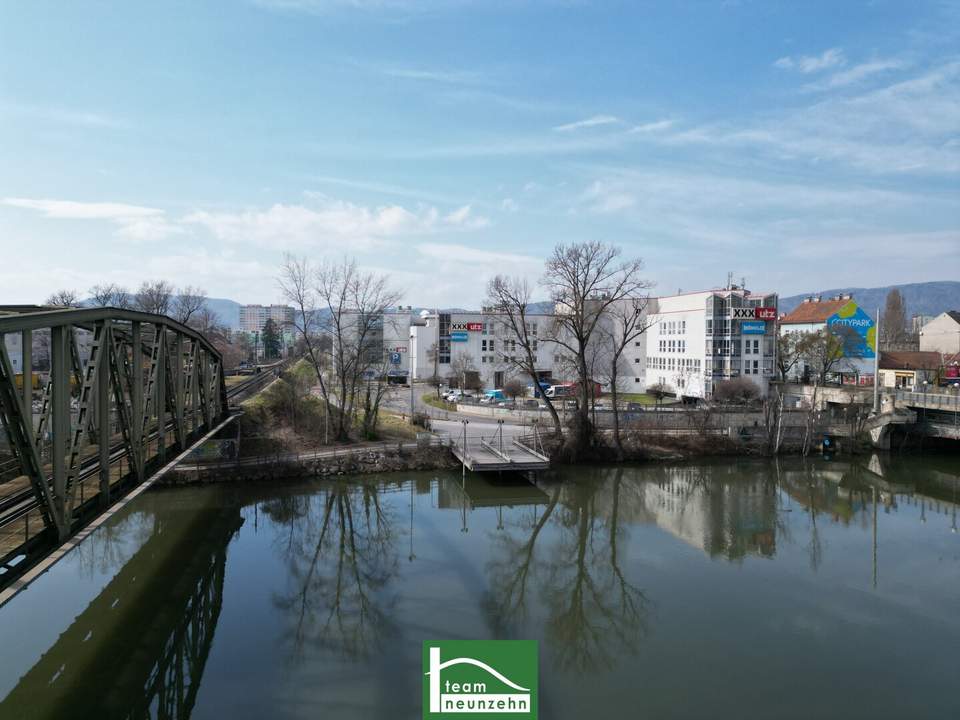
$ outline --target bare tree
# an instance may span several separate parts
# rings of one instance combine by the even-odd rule
[[[789,374],[798,364],[802,357],[802,346],[800,342],[803,336],[800,332],[787,332],[777,336],[777,350],[776,357],[777,367],[781,381],[786,382]]]
[[[575,459],[578,452],[590,445],[593,439],[593,429],[589,413],[589,403],[593,380],[588,361],[588,350],[595,331],[611,306],[626,299],[644,296],[651,283],[639,277],[644,265],[640,259],[622,260],[619,248],[596,241],[566,245],[558,245],[547,262],[542,284],[548,290],[555,307],[555,321],[550,340],[569,351],[573,358],[577,372],[580,401],[575,416],[572,444],[568,444],[568,455]]]
[[[143,281],[134,296],[134,306],[141,311],[161,315],[167,315],[170,310],[174,287],[167,281],[161,280],[157,281]]]
[[[44,304],[49,306],[60,307],[75,307],[79,305],[79,297],[76,291],[69,289],[61,289],[48,296]]]
[[[546,397],[540,390],[540,378],[537,365],[537,353],[543,341],[530,318],[531,291],[527,280],[498,275],[489,282],[487,290],[488,302],[514,342],[519,346],[519,355],[505,352],[502,347],[498,357],[501,362],[528,376],[533,383],[536,393],[540,395],[547,408],[552,420],[556,437],[562,437],[562,427],[560,418],[551,398]]]
[[[315,269],[306,258],[297,258],[287,253],[281,266],[278,282],[282,295],[294,308],[294,320],[292,326],[314,371],[324,404],[327,421],[332,417],[333,405],[325,378],[325,371],[329,365],[328,360],[327,344],[323,343],[320,336],[322,329],[318,294],[313,282]]]
[[[883,349],[897,349],[906,340],[906,309],[904,300],[899,290],[894,288],[887,294],[882,315],[880,344]]]
[[[114,283],[102,283],[94,286],[88,291],[95,305],[101,307],[113,307],[122,309],[126,309],[130,307],[132,303],[129,291],[124,287]]]
[[[173,317],[179,322],[186,324],[190,324],[192,318],[207,306],[207,295],[206,291],[198,287],[186,286],[178,292],[172,302]]]
[[[462,390],[469,389],[468,376],[477,374],[475,359],[468,353],[460,353],[451,362],[450,367],[452,376],[456,378],[457,386]]]
[[[618,397],[618,383],[623,361],[623,354],[630,345],[638,341],[652,324],[645,312],[648,301],[648,297],[629,297],[608,307],[608,320],[601,325],[599,335],[600,340],[599,345],[605,350],[602,354],[607,369],[605,373],[610,383],[614,442],[619,458],[622,459],[624,453],[620,429],[620,413]],[[648,291],[652,284],[648,283],[645,287]]]
[[[356,414],[357,394],[365,377],[383,363],[384,353],[382,341],[386,311],[399,302],[402,294],[390,288],[386,277],[361,271],[354,260],[346,260],[321,264],[316,273],[316,289],[328,317],[328,327],[332,337],[332,366],[337,397],[341,410],[335,426],[335,436],[340,439],[347,439],[352,421]]]
[[[524,382],[518,378],[510,378],[504,382],[502,389],[505,395],[515,403],[517,398],[522,397],[525,392]]]
[[[219,329],[220,323],[219,315],[205,303],[190,319],[188,324],[195,329],[205,335],[213,332]]]

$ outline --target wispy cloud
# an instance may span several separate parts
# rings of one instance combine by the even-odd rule
[[[637,125],[629,129],[629,133],[651,133],[666,130],[674,125],[674,121],[667,119]]]
[[[848,86],[858,83],[870,77],[878,74],[905,68],[907,63],[898,59],[879,59],[856,65],[847,69],[833,74],[824,80],[816,83],[807,84],[804,89],[811,90],[826,90]]]
[[[164,211],[155,208],[112,202],[84,202],[50,199],[39,199],[8,197],[1,200],[4,205],[23,208],[41,212],[48,217],[62,219],[100,219],[117,220],[162,215]]]
[[[392,239],[402,236],[431,234],[443,231],[475,230],[487,226],[490,220],[474,213],[471,205],[464,205],[443,214],[434,206],[420,206],[409,208],[399,205],[366,206],[314,194],[312,205],[277,203],[266,209],[255,208],[234,212],[212,212],[201,210],[188,214],[182,222],[204,227],[221,241],[244,242],[273,247],[280,243],[290,247],[324,250],[339,250],[348,245],[353,251],[369,251]]]
[[[608,115],[594,115],[589,118],[553,127],[554,130],[560,132],[570,132],[583,129],[614,124],[620,123],[620,119],[614,116]]]
[[[148,242],[162,239],[171,235],[183,233],[183,229],[166,219],[164,211],[156,208],[113,202],[83,202],[66,200],[7,197],[2,200],[2,204],[39,212],[49,218],[63,220],[94,220],[109,221],[117,227],[115,235],[131,241]]]
[[[816,56],[799,56],[793,57],[789,56],[781,57],[774,62],[774,66],[786,70],[796,70],[804,74],[813,73],[844,65],[847,60],[841,48],[831,48]]]
[[[14,102],[8,102],[0,105],[0,109],[12,114],[26,117],[44,122],[94,129],[112,129],[117,130],[129,127],[126,121],[116,116],[102,111]]]
[[[481,73],[472,71],[450,70],[445,70],[405,67],[382,67],[379,72],[389,77],[409,80],[453,84],[471,84],[483,82],[486,77]]]

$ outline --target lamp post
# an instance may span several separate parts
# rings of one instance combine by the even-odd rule
[[[465,465],[467,450],[467,426],[470,421],[465,418],[461,420],[463,427],[463,437],[461,450],[462,462],[462,481],[465,485]]]

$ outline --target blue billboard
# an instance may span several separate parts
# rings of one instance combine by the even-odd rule
[[[765,321],[743,321],[741,324],[741,333],[745,335],[763,335],[766,331],[766,325]]]
[[[464,342],[468,341],[468,331],[455,331],[450,333],[450,340],[453,342]]]
[[[827,318],[826,324],[829,331],[843,340],[843,351],[844,357],[870,359],[875,358],[876,348],[876,323],[852,300],[834,314]]]

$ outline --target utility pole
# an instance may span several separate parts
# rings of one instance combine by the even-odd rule
[[[880,351],[880,339],[881,321],[880,308],[878,305],[877,310],[877,318],[875,330],[874,387],[873,409],[875,414],[880,414],[880,395],[879,390],[880,378],[879,373]]]

